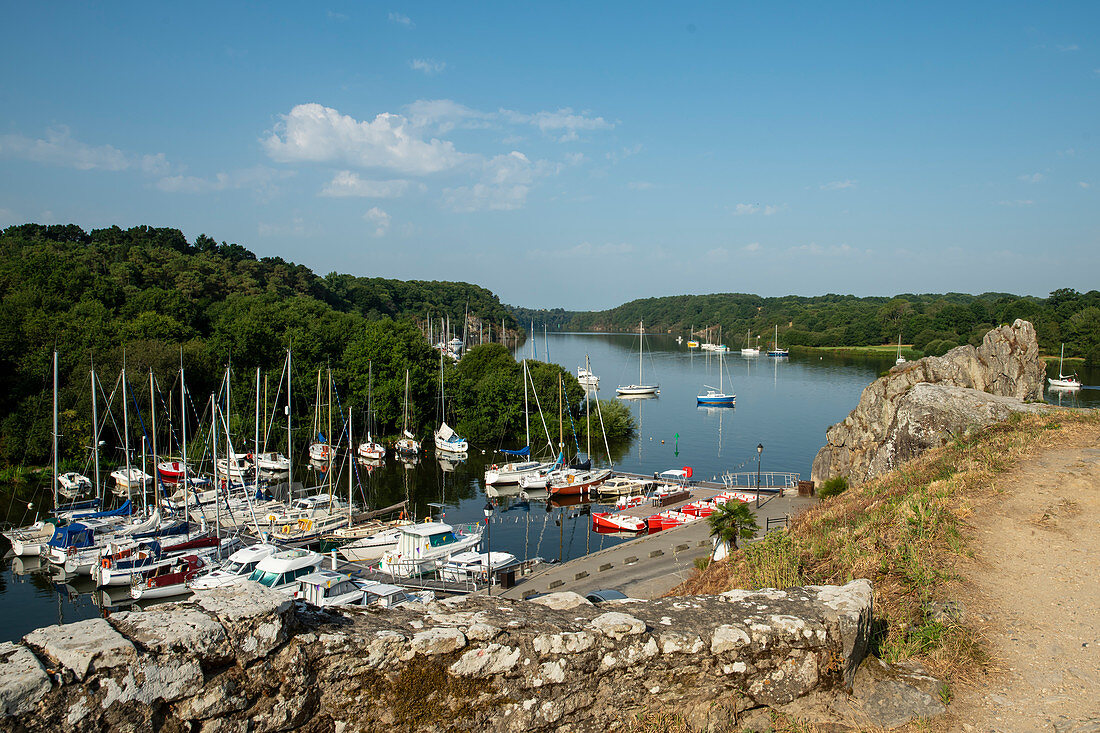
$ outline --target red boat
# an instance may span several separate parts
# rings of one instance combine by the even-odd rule
[[[682,507],[680,511],[693,516],[703,518],[710,516],[717,508],[713,502],[705,501],[696,501]]]
[[[619,510],[627,509],[643,505],[647,500],[647,496],[636,495],[634,496],[621,497],[616,501],[615,508]]]
[[[593,528],[598,531],[602,530],[618,532],[619,531],[640,532],[647,529],[647,522],[643,519],[638,517],[627,515],[604,512],[602,513],[592,513]]]
[[[165,483],[177,483],[181,481],[184,475],[185,469],[184,463],[180,461],[162,461],[157,464],[157,469],[159,473],[161,481]]]
[[[204,570],[205,562],[193,554],[180,558],[178,562],[160,569],[153,575],[146,578],[135,578],[135,582],[131,587],[131,596],[136,600],[166,597],[182,594],[188,592],[187,583]]]
[[[673,528],[697,519],[697,517],[673,510],[668,510],[648,517],[646,521],[649,531],[652,532]]]

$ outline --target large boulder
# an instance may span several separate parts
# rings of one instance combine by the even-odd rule
[[[1033,402],[1042,398],[1045,372],[1032,323],[1017,319],[1012,326],[997,327],[986,334],[980,347],[959,346],[941,357],[928,357],[898,365],[865,389],[856,408],[844,420],[827,429],[826,444],[814,459],[810,477],[819,483],[836,476],[845,476],[855,486],[885,473],[947,439],[1002,420],[1014,412],[1037,412],[1048,408]]]

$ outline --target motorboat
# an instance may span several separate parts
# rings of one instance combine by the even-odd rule
[[[599,377],[591,372],[590,370],[584,367],[577,367],[577,380],[582,386],[599,387]]]
[[[493,464],[485,471],[484,480],[486,485],[519,485],[524,476],[551,469],[556,463],[545,463],[538,461],[522,461],[502,464]]]
[[[651,485],[653,481],[646,479],[641,479],[619,476],[615,476],[608,479],[599,486],[598,491],[601,496],[625,496],[644,493]]]
[[[152,477],[143,471],[135,467],[128,469],[122,467],[110,473],[110,477],[115,481],[116,494],[120,492],[124,495],[130,490],[135,489],[142,489],[148,487],[152,481]]]
[[[402,527],[415,524],[407,520],[402,520],[399,525],[382,529],[366,537],[360,538],[338,548],[338,552],[346,559],[353,562],[372,562],[378,560],[388,551],[396,549],[401,533]]]
[[[660,531],[680,526],[697,520],[699,517],[673,510],[668,510],[652,515],[646,518],[647,529],[651,532]]]
[[[425,522],[401,527],[397,547],[383,554],[379,567],[384,572],[403,577],[419,575],[435,570],[449,559],[454,554],[475,548],[480,543],[482,535],[481,526],[477,525],[463,529],[457,529],[449,524],[441,522]]]
[[[455,553],[441,566],[440,573],[443,580],[451,582],[484,581],[486,577],[486,565],[491,573],[518,563],[518,559],[513,553],[501,552],[482,553],[474,551]]]
[[[242,581],[248,578],[262,560],[278,551],[277,547],[271,544],[261,543],[242,548],[230,555],[222,565],[199,576],[190,581],[189,586],[192,590],[201,590],[231,585]]]
[[[157,463],[157,469],[161,482],[165,483],[174,484],[180,482],[183,478],[185,472],[190,473],[190,469],[181,461],[175,460],[168,460]]]
[[[593,529],[615,532],[623,531],[630,532],[640,532],[647,530],[647,523],[645,519],[629,515],[605,512],[592,513]]]
[[[681,507],[680,511],[693,516],[703,518],[710,516],[717,509],[717,505],[712,501],[701,501],[693,502]]]
[[[318,553],[303,549],[290,549],[273,553],[260,560],[248,579],[291,596],[297,588],[297,580],[318,570],[325,558]]]
[[[418,604],[429,603],[435,599],[435,592],[428,590],[410,591],[395,585],[368,581],[358,581],[358,585],[364,592],[360,605],[379,608],[386,608],[406,606],[412,604]]]
[[[136,600],[143,600],[161,598],[180,595],[190,592],[187,583],[200,574],[206,565],[203,559],[195,555],[187,555],[176,559],[173,563],[157,569],[155,573],[146,578],[135,578],[131,586],[131,597]]]
[[[58,493],[67,498],[72,499],[91,492],[93,487],[92,482],[87,476],[74,472],[67,472],[58,475]]]
[[[215,480],[229,483],[234,482],[243,483],[255,477],[255,470],[249,458],[251,454],[235,453],[227,458],[218,458],[215,462]]]
[[[297,579],[297,588],[293,597],[321,608],[342,605],[361,605],[365,591],[350,575],[330,570],[317,570]]]
[[[632,495],[630,496],[620,496],[616,502],[615,505],[616,510],[620,511],[640,506],[650,499],[645,495]]]
[[[276,452],[255,453],[254,460],[262,475],[270,477],[288,473],[291,467],[291,463],[289,459],[280,453]]]

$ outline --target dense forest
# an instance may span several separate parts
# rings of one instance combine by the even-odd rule
[[[111,432],[104,451],[117,450],[122,366],[133,412],[132,439],[148,431],[150,403],[157,403],[161,447],[179,439],[179,367],[186,367],[189,423],[196,424],[214,396],[223,402],[227,369],[233,394],[232,431],[242,443],[255,434],[255,403],[262,404],[260,426],[272,447],[285,450],[287,438],[283,413],[286,353],[292,352],[294,443],[299,458],[330,402],[338,424],[351,410],[356,435],[395,436],[402,426],[406,369],[410,375],[409,426],[425,440],[440,422],[440,371],[445,371],[448,421],[477,448],[520,447],[528,423],[534,448],[558,441],[556,425],[548,424],[549,440],[533,403],[524,419],[524,373],[501,342],[501,323],[507,346],[522,341],[526,329],[629,331],[642,319],[648,332],[700,333],[709,325],[711,338],[738,347],[749,329],[766,344],[777,325],[783,346],[855,346],[903,341],[924,353],[941,353],[961,343],[977,343],[989,328],[1022,317],[1035,323],[1043,349],[1053,354],[1064,341],[1067,354],[1100,365],[1100,291],[1057,290],[1044,299],[999,293],[858,297],[839,295],[767,298],[746,294],[691,295],[637,300],[603,312],[577,312],[509,307],[486,289],[468,283],[404,281],[331,273],[321,277],[306,267],[275,257],[258,258],[245,247],[200,235],[191,243],[175,228],[96,229],[28,224],[0,231],[0,374],[0,464],[41,464],[49,460],[51,437],[51,354],[56,348],[60,361],[60,430],[63,459],[73,465],[85,461],[92,438],[90,371],[93,364],[101,382],[98,393],[101,421]],[[556,415],[560,379],[567,446],[584,443],[583,391],[574,376],[557,365],[529,362],[530,380],[548,415]],[[430,318],[433,340],[439,340],[442,320],[474,346],[458,364],[442,358],[427,339]],[[600,404],[603,419],[612,440],[629,436],[635,428],[628,409],[614,399]]]
[[[92,439],[90,372],[93,363],[102,385],[99,392],[101,423],[121,425],[120,375],[125,360],[134,444],[151,423],[148,406],[155,398],[162,426],[178,411],[178,375],[181,364],[186,368],[190,422],[194,427],[231,366],[233,432],[242,440],[254,435],[257,369],[262,371],[260,402],[267,402],[262,421],[274,447],[286,450],[280,394],[287,349],[293,350],[295,446],[303,452],[314,424],[316,384],[322,370],[327,413],[328,373],[332,375],[336,421],[351,408],[358,435],[366,426],[368,394],[373,393],[375,434],[394,435],[401,429],[406,368],[410,374],[410,428],[427,438],[440,419],[439,378],[442,360],[426,339],[426,318],[432,318],[437,341],[442,318],[460,335],[467,311],[467,343],[477,343],[484,332],[499,341],[501,321],[515,326],[509,312],[490,291],[468,283],[403,281],[330,274],[321,278],[306,267],[275,258],[258,258],[245,248],[200,235],[190,244],[179,230],[144,227],[85,231],[77,226],[12,226],[0,233],[0,370],[5,376],[0,393],[0,462],[10,465],[45,463],[50,455],[52,408],[51,357],[56,348],[60,362],[60,428],[63,459],[82,463]],[[520,366],[497,344],[510,366],[506,376],[471,373],[488,344],[475,348],[460,367],[447,361],[448,420],[477,446],[503,444],[513,448],[523,434]],[[562,373],[571,393],[573,414],[579,415],[575,377]],[[512,327],[506,334],[509,343],[524,337],[523,330]],[[114,427],[105,452],[122,442]],[[510,413],[497,409],[508,402]]]
[[[1056,355],[1064,341],[1067,357],[1084,357],[1088,365],[1100,365],[1100,290],[1081,293],[1071,289],[1058,289],[1045,298],[1021,297],[1005,293],[963,294],[905,294],[892,297],[858,297],[846,295],[763,297],[747,294],[686,295],[635,300],[606,311],[588,312],[550,311],[546,322],[551,330],[635,331],[642,320],[648,332],[682,333],[686,338],[692,327],[700,337],[707,326],[711,327],[710,335],[716,342],[720,325],[724,342],[732,346],[742,346],[749,331],[761,337],[761,346],[770,343],[777,325],[782,346],[862,346],[903,341],[924,354],[941,354],[960,344],[978,344],[989,329],[1022,317],[1036,326],[1041,349]],[[534,322],[537,330],[541,325],[537,311],[515,309],[516,318],[522,323]]]

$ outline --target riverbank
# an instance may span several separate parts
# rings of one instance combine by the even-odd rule
[[[845,578],[866,577],[874,583],[876,628],[872,652],[886,661],[915,661],[946,681],[960,701],[937,726],[945,730],[985,720],[973,730],[1051,730],[1058,715],[1075,720],[1100,713],[1071,701],[1100,700],[1100,670],[1096,587],[1094,526],[1099,515],[1096,474],[1100,456],[1100,413],[1090,410],[1014,418],[924,454],[895,471],[825,501],[795,517],[790,532],[777,533],[700,572],[672,592],[676,595],[715,593],[736,589],[836,582]],[[997,699],[1023,700],[1057,688],[1074,691],[1067,699],[1043,707],[1013,705],[1013,720],[1024,727],[1003,726],[996,716],[1008,715]]]
[[[881,345],[847,346],[790,346],[791,353],[807,354],[818,353],[827,353],[837,355],[855,355],[896,358],[898,351],[898,344],[885,344]],[[926,355],[921,351],[916,349],[910,344],[901,344],[901,355],[908,360],[914,360]],[[1086,360],[1082,357],[1065,357],[1064,365],[1073,369],[1083,368]],[[1049,364],[1059,360],[1059,354],[1041,354],[1040,358]]]

